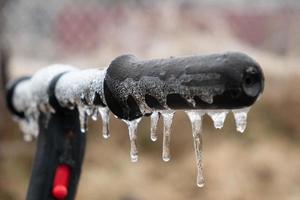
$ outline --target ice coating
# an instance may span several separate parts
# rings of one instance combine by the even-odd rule
[[[105,70],[92,69],[82,70],[77,70],[71,66],[67,65],[55,64],[42,69],[35,74],[32,78],[17,85],[14,92],[13,104],[18,111],[22,111],[25,115],[25,119],[18,119],[21,128],[24,133],[24,138],[28,141],[32,140],[32,136],[36,137],[38,134],[38,119],[41,112],[47,113],[54,112],[54,110],[49,104],[47,91],[50,83],[55,76],[64,72],[68,72],[61,77],[57,83],[56,87],[55,94],[60,104],[63,106],[71,108],[78,106],[81,129],[82,132],[86,132],[87,128],[87,117],[93,115],[96,109],[102,117],[104,122],[104,135],[108,137],[109,134],[107,129],[108,123],[107,114],[108,110],[104,111],[105,110],[98,111],[98,106],[93,105],[96,94],[98,94],[103,104],[105,104],[105,100],[103,90],[103,82],[105,74]],[[83,103],[87,103],[87,106]]]
[[[16,86],[14,93],[13,104],[16,109],[21,112],[24,112],[25,119],[17,119],[19,123],[21,129],[24,134],[24,140],[31,141],[33,137],[37,137],[39,128],[38,123],[40,112],[50,113],[48,112],[54,111],[49,104],[48,101],[47,89],[52,79],[57,75],[61,73],[69,70],[73,70],[72,66],[64,65],[60,65],[52,65],[43,69],[38,72],[30,79],[23,81]]]
[[[27,79],[18,84],[15,88],[14,93],[14,98],[12,99],[15,109],[19,111],[20,112],[22,112],[28,108],[31,104],[33,100],[33,99],[30,87],[31,87],[30,83],[30,79]]]
[[[18,123],[20,128],[23,133],[23,136],[24,140],[28,142],[38,135],[38,111],[37,113],[35,108],[34,110],[33,98],[30,87],[31,87],[31,84],[29,79],[23,81],[17,85],[14,91],[14,98],[12,99],[15,109],[20,112],[24,112],[25,116],[25,120],[17,117],[15,118]]]
[[[163,161],[167,162],[170,161],[171,157],[170,152],[170,146],[171,132],[171,128],[173,117],[175,112],[170,110],[163,110],[165,111],[160,111],[161,114],[163,119],[164,124],[163,135],[163,148],[162,157]]]
[[[55,90],[55,95],[59,102],[62,106],[77,105],[83,104],[83,100],[89,105],[93,105],[94,100],[97,93],[105,105],[105,101],[103,89],[103,82],[105,74],[105,70],[95,69],[87,69],[85,70],[79,70],[73,71],[63,75],[57,82]]]
[[[106,71],[97,69],[76,70],[70,66],[62,65],[54,65],[51,69],[46,68],[37,73],[30,81],[24,81],[15,88],[15,96],[13,100],[17,110],[24,111],[26,119],[18,119],[20,126],[24,133],[24,140],[29,141],[37,136],[39,127],[37,122],[40,112],[50,113],[54,111],[48,103],[47,89],[51,80],[57,75],[63,72],[70,71],[62,76],[57,82],[55,90],[55,95],[58,101],[62,106],[72,109],[76,107],[79,111],[80,126],[82,132],[87,132],[87,126],[89,115],[93,120],[97,120],[101,116],[103,122],[102,133],[104,138],[109,138],[110,134],[108,129],[109,119],[109,109],[106,105],[103,88],[103,83]],[[135,100],[143,116],[151,113],[151,141],[157,141],[157,125],[160,112],[164,122],[162,159],[165,161],[170,161],[170,150],[171,128],[174,111],[172,105],[168,99],[169,95],[178,95],[184,98],[190,105],[187,109],[196,109],[196,96],[207,105],[212,104],[215,96],[224,93],[224,88],[220,85],[209,86],[193,85],[186,85],[194,81],[219,80],[220,76],[218,73],[188,74],[184,73],[180,74],[176,78],[171,72],[167,79],[160,78],[167,72],[163,72],[157,76],[144,76],[139,79],[125,77],[123,81],[113,80],[118,84],[113,84],[114,91],[121,96],[121,101],[127,102],[125,110],[129,110],[130,106],[128,102],[129,97]],[[215,128],[219,129],[223,127],[224,122],[229,111],[224,110],[190,110],[186,112],[191,122],[197,167],[197,185],[200,187],[204,186],[203,169],[202,135],[201,131],[202,121],[202,116],[206,113],[212,118]],[[138,161],[138,154],[136,142],[137,138],[137,128],[141,118],[130,121],[125,121],[128,126],[130,145],[130,155],[132,163]],[[245,131],[248,108],[232,110],[236,123],[237,130],[241,132]],[[146,101],[146,95],[150,95],[158,101],[162,108],[150,108]],[[95,98],[100,98],[100,103],[95,104]]]
[[[247,123],[247,115],[250,109],[250,107],[246,107],[248,108],[245,108],[233,110],[232,111],[234,115],[236,126],[237,131],[241,132],[242,134],[245,131]]]
[[[157,139],[157,126],[159,118],[159,113],[158,111],[154,111],[151,115],[151,139],[152,141],[156,141]]]
[[[131,121],[123,120],[127,125],[128,126],[128,130],[130,142],[130,153],[131,161],[133,162],[137,162],[138,160],[138,152],[136,143],[137,137],[137,129],[138,125],[141,120],[141,118],[139,118]]]
[[[216,129],[221,129],[223,127],[226,117],[228,113],[228,111],[226,110],[209,110],[208,112],[207,110],[207,113],[211,118],[213,120],[214,126]]]
[[[40,110],[40,111],[47,112],[53,111],[48,102],[48,98],[47,91],[49,85],[52,79],[57,75],[64,72],[68,71],[75,70],[72,66],[59,64],[54,64],[56,65],[51,65],[40,70],[31,78],[30,83],[31,84],[30,89],[32,94],[33,100],[33,106]]]
[[[201,74],[191,75],[183,74],[180,78],[176,77],[171,77],[166,81],[162,81],[159,77],[145,76],[138,80],[134,80],[133,78],[127,78],[122,81],[116,80],[112,80],[108,74],[106,77],[107,81],[115,82],[111,86],[112,91],[116,92],[116,96],[118,96],[122,102],[127,102],[129,95],[133,96],[139,106],[141,113],[144,115],[152,112],[151,107],[150,109],[145,100],[145,94],[149,95],[155,98],[165,109],[169,109],[166,99],[169,94],[180,94],[184,98],[194,107],[196,106],[194,99],[195,93],[203,101],[212,105],[214,96],[222,94],[224,91],[224,87],[220,85],[218,86],[197,86],[199,87],[186,86],[185,83],[190,81],[193,79],[198,79],[198,81],[203,81],[208,80],[213,78],[218,79],[219,78],[218,74]]]
[[[204,185],[203,166],[203,150],[202,132],[202,117],[205,113],[202,111],[196,110],[192,110],[190,111],[186,111],[192,126],[192,132],[194,144],[194,148],[196,160],[197,172],[197,186],[199,187],[203,187]]]
[[[55,88],[55,95],[62,107],[66,107],[73,108],[77,106],[79,113],[80,123],[82,132],[87,132],[87,122],[88,116],[91,116],[93,120],[97,120],[99,115],[101,115],[103,123],[103,137],[108,139],[109,135],[108,126],[109,117],[108,108],[103,107],[105,103],[105,99],[103,89],[103,82],[106,70],[94,69],[88,69],[84,70],[79,70],[73,71],[63,75],[58,81]],[[103,105],[96,105],[95,107],[94,103],[97,94],[99,96]]]

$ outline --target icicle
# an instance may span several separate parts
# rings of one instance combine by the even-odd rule
[[[79,106],[78,107],[79,115],[80,125],[80,129],[82,133],[85,133],[87,130],[87,122],[88,118],[85,107]]]
[[[204,112],[199,111],[195,111],[191,110],[193,111],[186,111],[187,114],[191,122],[192,128],[192,133],[193,137],[195,154],[196,158],[197,172],[197,186],[199,187],[203,187],[204,185],[203,166],[203,157],[202,132],[202,117],[204,114]]]
[[[109,123],[109,108],[107,107],[99,107],[98,110],[99,114],[100,113],[102,120],[103,127],[102,128],[102,134],[103,138],[108,139],[110,136],[109,127],[108,129]]]
[[[215,110],[210,110],[212,111],[208,111],[207,114],[212,118],[214,125],[215,128],[217,129],[221,129],[223,127],[225,119],[226,119],[226,115],[228,114],[228,111],[224,110],[219,110],[221,111]]]
[[[247,123],[247,115],[250,109],[250,107],[246,107],[248,108],[245,108],[233,110],[231,111],[233,112],[236,124],[236,127],[237,131],[238,131],[242,133],[245,131]]]
[[[136,144],[137,136],[137,131],[138,123],[140,122],[141,118],[139,118],[131,121],[123,120],[128,126],[129,136],[131,148],[130,146],[130,153],[131,161],[133,162],[137,162],[138,160],[138,153]]]
[[[170,152],[170,142],[171,128],[172,120],[174,115],[174,111],[173,111],[167,110],[169,111],[161,111],[161,112],[163,119],[164,123],[163,138],[163,148],[162,159],[166,162],[167,162],[171,159]]]
[[[152,141],[156,141],[157,139],[157,126],[159,118],[159,113],[158,111],[154,111],[151,115],[151,139]]]

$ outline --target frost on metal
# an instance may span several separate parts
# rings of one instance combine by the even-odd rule
[[[39,71],[30,79],[22,82],[16,86],[14,93],[13,104],[17,110],[25,113],[25,119],[21,119],[17,118],[21,129],[24,134],[24,141],[31,141],[33,137],[37,137],[39,128],[38,123],[38,119],[41,111],[42,112],[48,113],[53,110],[49,104],[48,101],[47,89],[49,84],[54,77],[59,74],[69,70],[74,69],[70,66],[66,65],[62,65],[56,64],[57,65],[52,65],[43,69]]]
[[[94,100],[97,93],[104,102],[105,103],[103,88],[103,82],[105,74],[105,70],[93,69],[88,69],[84,70],[78,70],[70,72],[64,75],[58,80],[55,91],[55,95],[59,102],[63,106],[73,106],[83,104],[85,103],[82,101],[85,101],[87,105],[93,105]]]
[[[109,116],[108,109],[105,105],[105,100],[103,90],[103,82],[105,74],[105,70],[92,69],[86,70],[77,70],[71,66],[65,65],[60,65],[56,64],[42,69],[35,74],[32,78],[22,82],[16,86],[14,93],[13,104],[18,111],[24,112],[25,116],[25,119],[17,119],[24,134],[24,139],[28,141],[32,140],[32,137],[37,137],[38,133],[38,120],[41,112],[48,114],[56,111],[49,105],[49,98],[47,92],[50,83],[54,77],[62,73],[66,72],[59,80],[56,85],[55,94],[60,104],[64,107],[73,108],[77,107],[79,111],[79,115],[81,120],[81,128],[84,133],[86,131],[87,123],[86,125],[87,116],[91,116],[95,121],[100,115],[103,120],[103,137],[108,138],[109,134],[108,128]],[[101,105],[94,105],[94,101],[96,97],[100,98]]]
[[[103,88],[103,83],[106,71],[107,70],[93,69],[88,69],[84,70],[78,70],[67,73],[60,78],[57,83],[55,89],[55,95],[58,101],[63,107],[67,107],[71,109],[77,107],[79,111],[80,123],[82,132],[87,132],[87,120],[88,116],[91,116],[93,120],[97,120],[100,115],[102,117],[103,127],[102,131],[104,139],[110,136],[108,129],[109,115],[109,111],[106,105]],[[96,105],[95,102],[96,99],[101,102]]]
[[[37,112],[33,112],[36,110],[29,109],[33,107],[33,99],[30,87],[31,87],[30,82],[30,80],[26,80],[17,85],[14,91],[13,105],[14,105],[16,110],[20,112],[24,112],[25,116],[25,119],[17,118],[16,116],[15,120],[19,123],[20,128],[23,133],[23,137],[25,141],[31,141],[33,137],[37,137],[38,133]]]
[[[33,106],[37,108],[41,111],[44,112],[48,112],[52,111],[52,109],[50,105],[49,106],[47,90],[50,83],[53,78],[57,75],[61,73],[69,71],[75,69],[71,66],[67,65],[56,64],[48,67],[44,68],[36,73],[31,79],[30,82],[30,87],[32,95],[33,101]]]
[[[113,80],[107,74],[106,78],[108,81],[112,81],[115,83],[110,85],[116,88],[111,89],[118,94],[115,96],[121,97],[120,101],[126,102],[130,94],[134,98],[139,106],[140,111],[144,115],[153,112],[153,111],[147,104],[145,100],[145,94],[149,95],[153,97],[166,109],[170,109],[167,104],[167,96],[170,94],[180,94],[184,98],[194,107],[197,105],[194,99],[195,94],[204,102],[212,105],[214,96],[222,94],[224,92],[224,88],[222,85],[214,86],[199,86],[195,87],[186,85],[189,81],[196,79],[199,81],[209,80],[213,78],[218,80],[218,74],[197,74],[191,75],[183,74],[180,78],[176,77],[171,77],[166,81],[162,81],[159,77],[147,76],[143,76],[140,80],[135,80],[131,78],[127,78],[123,81]]]
[[[109,81],[109,77],[106,76],[106,70],[94,69],[78,70],[66,65],[55,65],[43,69],[38,72],[30,79],[24,81],[17,85],[14,92],[13,104],[17,110],[25,113],[25,119],[17,119],[21,128],[24,133],[24,140],[29,141],[38,136],[38,120],[41,112],[48,115],[56,110],[50,106],[47,91],[50,83],[53,78],[59,74],[67,72],[60,77],[56,83],[54,94],[60,105],[72,109],[78,109],[80,121],[81,131],[86,133],[88,116],[95,120],[101,116],[103,125],[102,132],[104,138],[108,138],[110,135],[108,128],[109,122],[109,109],[105,100],[103,84],[105,76]],[[151,114],[151,126],[150,137],[152,141],[157,141],[157,126],[160,115],[164,123],[163,130],[163,136],[162,159],[165,161],[170,161],[171,157],[170,145],[171,141],[171,127],[175,111],[169,108],[166,101],[168,94],[180,93],[192,106],[196,106],[193,98],[195,94],[205,102],[211,104],[215,95],[223,94],[224,88],[221,86],[209,87],[210,86],[198,87],[187,86],[183,83],[191,81],[190,75],[182,74],[180,80],[174,77],[170,78],[166,81],[162,81],[157,77],[144,76],[138,81],[131,78],[127,78],[123,81],[117,82],[114,86],[114,91],[117,91],[125,102],[131,94],[135,98],[143,115],[147,114]],[[200,187],[204,186],[203,165],[202,119],[205,114],[211,117],[215,128],[221,129],[228,113],[232,111],[235,119],[237,131],[244,132],[246,126],[247,114],[250,108],[245,108],[233,110],[200,110],[195,108],[190,110],[185,110],[191,123],[197,171],[197,185]],[[137,135],[137,130],[141,117],[130,121],[124,120],[128,126],[130,145],[130,157],[132,162],[138,162]],[[159,110],[151,109],[146,103],[145,98],[145,94],[155,97],[164,108]],[[198,80],[204,80],[219,77],[215,74],[197,76]]]

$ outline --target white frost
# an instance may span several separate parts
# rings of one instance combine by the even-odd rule
[[[52,79],[57,75],[61,73],[73,70],[76,70],[71,66],[67,65],[55,64],[56,65],[51,65],[40,70],[36,73],[34,75],[30,80],[30,85],[31,83],[30,89],[32,94],[34,106],[38,108],[40,111],[47,112],[53,111],[48,102],[48,98],[47,91],[49,85]]]
[[[55,90],[55,95],[62,106],[77,105],[81,105],[84,99],[88,105],[92,105],[95,98],[95,94],[98,93],[100,97],[104,104],[105,102],[103,87],[103,81],[105,76],[106,70],[92,69],[88,69],[84,70],[79,70],[70,72],[62,76],[58,81]]]
[[[32,94],[30,89],[31,85],[30,84],[30,80],[28,79],[23,81],[17,85],[14,91],[13,99],[12,99],[15,109],[20,112],[24,112],[25,116],[25,119],[17,118],[18,117],[15,118],[18,123],[20,128],[23,133],[23,137],[25,141],[29,142],[34,138],[32,137],[37,137],[38,133],[38,114],[34,108],[33,99]]]
[[[106,71],[107,70],[93,69],[87,69],[85,70],[79,70],[70,72],[62,76],[58,81],[55,90],[55,95],[61,105],[65,107],[74,108],[76,105],[79,111],[81,129],[82,133],[87,131],[87,121],[89,115],[94,120],[98,119],[101,114],[103,125],[102,131],[104,139],[109,137],[108,125],[109,119],[109,112],[108,108],[100,106],[95,106],[94,101],[97,93],[102,101],[105,105],[105,100],[103,87],[103,83]]]
[[[184,83],[188,82],[194,79],[201,80],[207,80],[212,78],[216,79],[220,78],[218,74],[182,74],[180,78],[176,77],[171,77],[166,81],[162,81],[159,77],[147,76],[143,76],[140,80],[135,80],[132,78],[127,78],[121,81],[117,80],[113,80],[109,75],[106,77],[108,81],[113,81],[113,91],[116,92],[116,96],[121,97],[120,101],[126,102],[129,95],[133,96],[139,106],[140,110],[143,114],[148,114],[152,112],[152,111],[145,102],[145,94],[149,95],[155,98],[165,109],[169,109],[166,100],[168,95],[174,93],[180,92],[180,95],[186,99],[192,106],[196,106],[195,100],[193,99],[195,93],[203,101],[212,105],[214,96],[221,94],[225,91],[223,86],[218,86],[210,87],[206,86],[200,87],[194,87],[186,86]]]
[[[63,72],[74,69],[73,67],[66,65],[60,65],[52,65],[48,67],[44,68],[39,71],[30,79],[26,80],[22,82],[17,85],[14,91],[13,102],[14,107],[19,111],[25,113],[25,119],[17,119],[18,122],[21,129],[24,134],[24,139],[27,141],[31,141],[33,137],[37,137],[39,128],[38,124],[38,120],[41,112],[49,113],[53,111],[51,107],[48,102],[48,98],[47,91],[49,85],[52,79],[57,75]]]

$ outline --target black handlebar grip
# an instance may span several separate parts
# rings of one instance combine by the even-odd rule
[[[154,110],[175,109],[233,109],[247,107],[254,103],[264,87],[264,75],[258,63],[248,56],[241,53],[226,53],[224,54],[215,54],[203,56],[194,56],[178,58],[160,59],[142,61],[132,55],[124,55],[113,60],[107,70],[104,83],[104,88],[105,98],[109,108],[118,117],[127,120],[132,120],[150,113]]]

